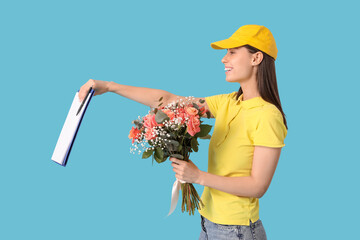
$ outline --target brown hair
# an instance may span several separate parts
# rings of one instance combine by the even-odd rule
[[[259,64],[256,78],[257,82],[258,89],[261,97],[266,101],[275,105],[283,115],[283,122],[288,130],[286,118],[282,108],[278,92],[278,89],[275,68],[275,59],[262,51],[249,45],[243,45],[250,53],[263,52],[263,61]],[[243,92],[241,87],[240,87],[236,97],[237,100]]]

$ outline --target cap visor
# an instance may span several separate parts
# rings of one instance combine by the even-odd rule
[[[246,44],[245,42],[238,41],[231,39],[227,39],[223,40],[211,43],[211,47],[215,49],[225,49],[234,48],[242,46]]]

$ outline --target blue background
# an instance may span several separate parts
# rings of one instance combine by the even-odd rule
[[[260,215],[269,239],[352,239],[358,227],[359,200],[358,182],[359,156],[359,101],[357,96],[359,87],[359,5],[352,1],[281,1],[37,1],[0,1],[1,36],[0,41],[1,99],[0,239],[197,239],[200,232],[200,215],[190,216],[178,209],[169,217],[165,218],[170,206],[171,187],[175,178],[169,161],[152,165],[151,161],[129,153],[131,143],[128,136],[132,120],[146,113],[150,108],[112,93],[94,97],[88,109],[74,145],[67,167],[63,168],[50,160],[58,137],[75,93],[89,78],[129,85],[163,89],[178,95],[202,97],[239,90],[239,85],[226,82],[221,59],[226,52],[211,49],[210,43],[229,37],[238,27],[247,24],[265,25],[271,30],[276,40],[279,52],[276,62],[279,91],[289,130],[277,169],[270,187],[260,202]],[[201,140],[199,153],[192,154],[192,159],[202,171],[207,171],[208,140]],[[196,185],[201,195],[203,187]],[[214,120],[204,120],[211,125]]]

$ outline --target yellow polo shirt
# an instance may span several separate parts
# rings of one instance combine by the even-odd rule
[[[283,122],[283,116],[276,106],[264,100],[260,97],[256,97],[245,101],[242,100],[243,94],[236,100],[237,91],[232,93],[217,95],[205,98],[211,112],[215,118],[215,127],[209,144],[208,161],[208,172],[217,175],[229,177],[247,176],[251,176],[252,163],[255,144],[258,145],[277,148],[285,146],[284,141],[287,134],[287,130]],[[254,222],[259,219],[259,198],[241,197],[227,193],[205,186],[201,198],[205,206],[198,212],[203,216],[211,221],[219,224],[234,225],[249,225],[250,220]]]

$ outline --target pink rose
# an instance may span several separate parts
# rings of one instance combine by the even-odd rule
[[[148,128],[146,129],[145,138],[147,140],[151,140],[156,138],[156,136],[152,136],[156,134],[155,133],[154,129],[150,128]]]
[[[149,114],[145,116],[144,119],[144,126],[147,128],[152,128],[159,125],[157,123],[155,120],[155,115],[154,115]]]
[[[196,108],[192,107],[187,107],[185,110],[189,117],[190,116],[194,116],[198,114],[198,110]]]
[[[184,108],[181,108],[177,109],[178,113],[185,113],[185,109]]]
[[[164,109],[162,110],[172,121],[175,116],[175,113],[173,112],[169,109]]]
[[[187,132],[192,136],[193,136],[197,133],[200,132],[200,121],[198,117],[199,116],[193,116],[188,120],[187,127]]]
[[[185,114],[185,109],[183,108],[179,108],[178,110],[177,108],[178,114],[177,113],[176,118],[180,118],[182,119],[181,124],[184,124],[186,120],[185,119],[187,116],[186,112]]]

